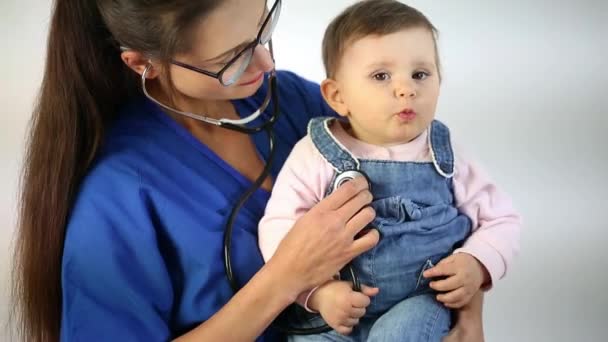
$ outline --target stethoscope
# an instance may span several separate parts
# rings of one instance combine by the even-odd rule
[[[162,103],[149,94],[146,87],[147,76],[152,66],[150,63],[141,74],[141,85],[145,96],[154,103],[171,112],[217,126],[250,135],[256,134],[265,131],[269,140],[269,154],[263,170],[253,183],[240,197],[232,209],[225,226],[223,255],[225,272],[230,285],[235,293],[239,291],[240,287],[235,278],[232,266],[231,252],[232,248],[232,235],[235,221],[239,212],[247,201],[261,186],[270,173],[275,157],[275,139],[273,128],[280,115],[277,87],[276,69],[269,72],[269,90],[261,106],[253,113],[246,117],[239,120],[225,119],[217,119],[198,114],[178,110]],[[283,333],[295,335],[306,335],[323,333],[333,329],[326,324],[311,328],[300,328],[282,325],[275,321],[272,326]],[[337,175],[333,183],[332,192],[344,183],[357,177],[367,177],[364,173],[358,170],[348,170]],[[246,125],[257,119],[268,107],[271,101],[273,104],[272,115],[267,121],[255,127],[250,127]],[[355,290],[361,291],[360,283],[350,263],[340,273],[347,272],[351,279]],[[274,62],[274,57],[271,40],[269,44],[270,54]]]

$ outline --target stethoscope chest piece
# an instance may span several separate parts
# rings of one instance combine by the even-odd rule
[[[368,176],[362,171],[353,169],[354,170],[347,170],[338,174],[335,178],[331,187],[331,191],[332,193],[338,189],[341,186],[347,182],[359,177],[363,177],[366,181],[368,185],[369,190],[371,191],[371,183]]]

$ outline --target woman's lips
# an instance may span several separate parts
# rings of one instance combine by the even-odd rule
[[[247,82],[239,83],[240,86],[244,86],[251,85],[256,83],[262,79],[264,74],[265,73],[261,72],[260,73],[256,78],[252,80]]]

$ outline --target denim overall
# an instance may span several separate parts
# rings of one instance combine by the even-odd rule
[[[405,162],[374,160],[357,160],[333,137],[328,126],[339,123],[330,118],[316,118],[309,123],[309,133],[316,148],[336,171],[336,175],[347,170],[362,170],[369,178],[374,199],[371,205],[376,210],[376,218],[371,225],[379,230],[381,238],[377,246],[353,260],[352,265],[361,284],[380,288],[379,294],[373,298],[365,316],[350,336],[341,336],[334,331],[319,335],[293,337],[293,341],[439,341],[448,332],[450,325],[450,311],[435,300],[435,294],[428,286],[429,281],[422,277],[422,273],[448,255],[463,242],[470,232],[471,226],[469,218],[459,213],[455,206],[452,185],[452,177],[454,173],[454,156],[447,127],[438,121],[432,121],[429,133],[429,142],[432,153],[432,162]]]

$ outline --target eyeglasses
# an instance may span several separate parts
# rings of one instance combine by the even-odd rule
[[[270,42],[273,32],[278,21],[281,9],[281,0],[276,0],[269,13],[265,19],[255,40],[251,42],[222,67],[222,69],[217,73],[209,71],[184,63],[174,60],[170,61],[174,65],[218,79],[223,86],[229,86],[235,83],[243,74],[251,62],[255,50],[258,45],[265,45]]]

